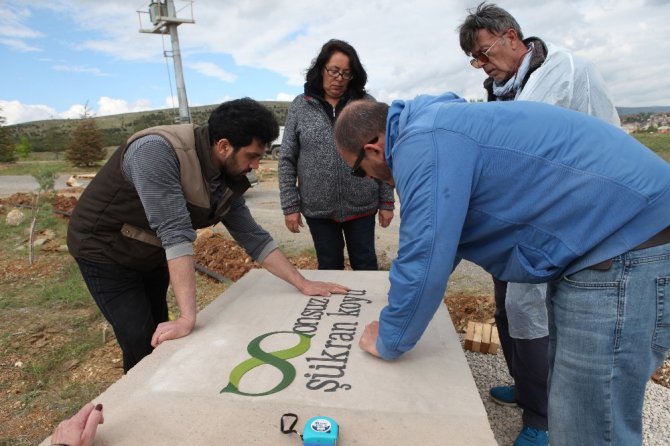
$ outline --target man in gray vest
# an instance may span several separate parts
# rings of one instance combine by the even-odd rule
[[[347,288],[337,284],[311,281],[302,276],[280,251],[270,235],[254,221],[242,195],[250,186],[245,175],[258,165],[265,152],[265,146],[278,136],[278,127],[274,114],[254,100],[247,98],[223,103],[211,113],[207,127],[188,124],[153,127],[135,134],[116,151],[83,193],[72,215],[67,234],[68,248],[76,260],[90,292],[105,317],[113,327],[122,350],[125,373],[162,342],[185,336],[191,332],[196,322],[195,275],[193,252],[196,230],[222,222],[233,237],[252,258],[278,277],[293,285],[304,294],[328,296],[332,293],[345,293]],[[168,284],[172,285],[180,313],[177,319],[169,322],[166,295]]]

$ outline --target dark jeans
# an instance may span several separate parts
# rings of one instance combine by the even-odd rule
[[[505,302],[507,282],[493,278],[496,307],[495,318],[502,350],[510,373],[515,382],[516,402],[523,411],[522,418],[524,425],[541,430],[548,430],[547,408],[548,404],[548,372],[549,361],[548,354],[549,336],[535,339],[515,339],[510,337],[509,333],[507,315],[505,308]]]
[[[124,372],[129,370],[142,359],[153,351],[151,344],[151,338],[158,324],[168,320],[168,313],[166,294],[169,283],[169,273],[166,266],[143,272],[127,268],[117,264],[109,264],[93,262],[80,258],[76,258],[79,267],[90,293],[106,319],[112,326],[123,354]]]
[[[353,270],[377,270],[378,266],[375,248],[375,215],[373,215],[342,222],[338,222],[333,220],[307,217],[306,221],[310,229],[317,256],[319,270],[344,270],[344,252],[345,240],[351,266]]]

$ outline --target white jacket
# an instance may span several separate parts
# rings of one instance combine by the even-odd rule
[[[582,112],[600,118],[613,125],[620,126],[620,120],[603,78],[593,64],[564,49],[546,42],[547,56],[543,64],[532,73],[522,90],[518,92],[515,100],[522,100],[547,103]],[[529,284],[507,283],[506,305],[510,337],[517,339],[533,339],[548,336],[548,322],[545,298],[546,294],[546,284]]]

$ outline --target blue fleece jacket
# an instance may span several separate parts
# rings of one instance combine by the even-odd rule
[[[510,102],[468,103],[449,93],[439,97],[421,96],[412,101],[394,101],[389,112],[386,134],[386,155],[400,199],[400,237],[398,255],[391,268],[388,304],[381,312],[377,349],[384,358],[395,358],[416,344],[442,301],[449,276],[461,258],[479,265],[498,279],[522,283],[546,282],[628,251],[670,225],[670,165],[621,130],[590,116],[546,104],[521,101]]]

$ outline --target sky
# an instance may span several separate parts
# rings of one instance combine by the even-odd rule
[[[190,1],[174,0],[180,18],[194,19],[195,23],[177,27],[189,106],[208,105],[246,96],[259,100],[291,100],[303,90],[305,72],[323,44],[332,37],[345,40],[355,47],[368,75],[367,90],[378,100],[410,99],[419,94],[438,94],[449,90],[467,99],[484,99],[483,71],[471,68],[458,43],[457,27],[480,0],[414,0],[410,1],[354,0],[201,0]],[[81,117],[85,107],[95,116],[178,107],[173,61],[169,36],[139,32],[139,28],[149,28],[148,1],[126,0],[0,0],[0,115],[10,124],[46,119]],[[526,37],[535,36],[570,50],[594,63],[602,73],[617,107],[670,106],[670,0],[587,0],[571,1],[503,0],[497,2],[517,19]]]

